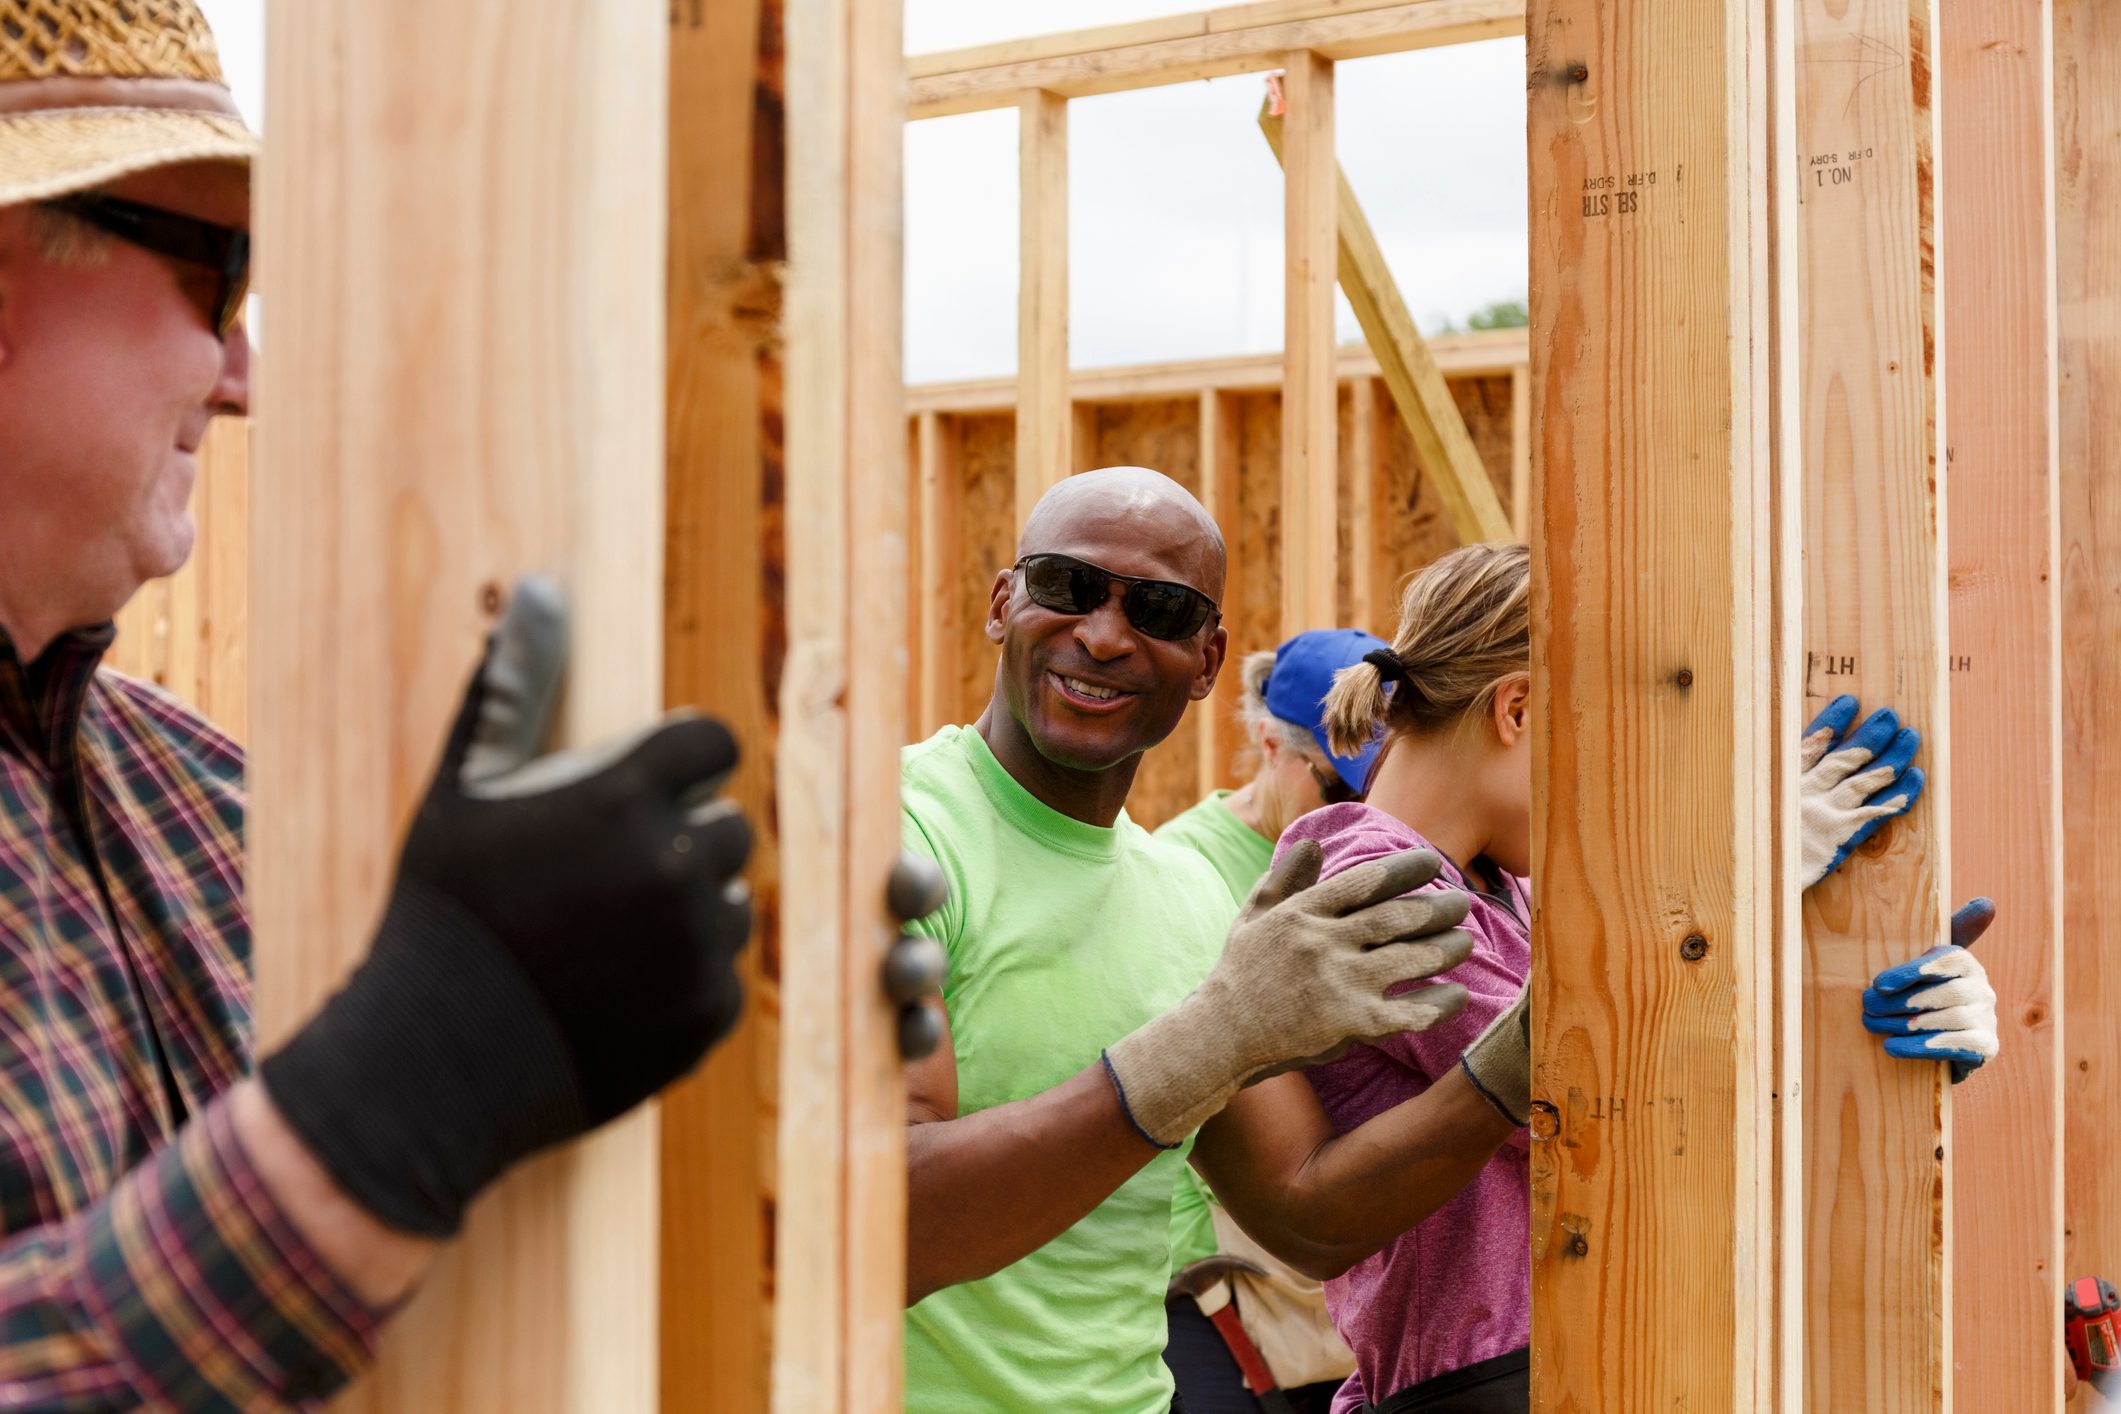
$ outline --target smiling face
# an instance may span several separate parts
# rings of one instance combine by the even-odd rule
[[[240,324],[224,342],[210,325],[200,291],[215,278],[119,240],[85,236],[75,258],[52,260],[45,214],[18,207],[0,210],[0,428],[6,428],[0,479],[0,620],[26,649],[63,631],[110,618],[146,580],[174,572],[190,554],[194,532],[188,508],[200,443],[213,416],[247,410],[250,350]],[[198,164],[138,174],[104,189],[114,196],[242,229],[249,226],[248,172],[233,164]]]
[[[1227,635],[1216,619],[1182,641],[1152,638],[1129,623],[1122,607],[1123,587],[1115,583],[1105,600],[1081,616],[1044,608],[1027,597],[1020,572],[1004,571],[994,583],[986,632],[1003,650],[997,676],[997,699],[1040,758],[1069,772],[1102,772],[1131,761],[1172,733],[1188,704],[1210,694],[1221,664]],[[1048,494],[1027,524],[1019,554],[1059,553],[1123,576],[1180,582],[1220,601],[1225,553],[1213,523],[1188,493],[1160,474],[1137,468],[1112,468],[1072,478]]]

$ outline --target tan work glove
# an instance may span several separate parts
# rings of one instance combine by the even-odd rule
[[[1499,1014],[1463,1054],[1459,1063],[1478,1091],[1503,1117],[1523,1127],[1529,1120],[1530,1059],[1529,1050],[1529,988],[1528,983],[1512,1005]]]
[[[1469,895],[1454,889],[1410,894],[1438,877],[1442,861],[1428,850],[1410,850],[1356,866],[1320,884],[1321,851],[1314,841],[1294,845],[1257,886],[1227,936],[1224,952],[1210,976],[1178,1006],[1110,1046],[1103,1059],[1123,1103],[1141,1134],[1160,1147],[1175,1148],[1245,1085],[1265,1076],[1336,1058],[1355,1043],[1428,1028],[1461,1010],[1468,996],[1459,983],[1434,984],[1386,998],[1387,987],[1449,970],[1469,956],[1474,940],[1457,926],[1469,909]]]

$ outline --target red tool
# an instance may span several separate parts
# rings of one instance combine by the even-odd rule
[[[2065,1292],[2065,1340],[2078,1380],[2088,1380],[2095,1372],[2115,1369],[2121,1362],[2121,1300],[2112,1284],[2099,1277],[2083,1277],[2071,1282]]]

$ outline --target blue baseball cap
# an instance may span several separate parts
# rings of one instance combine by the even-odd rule
[[[1264,702],[1272,716],[1309,730],[1337,774],[1352,790],[1361,791],[1381,743],[1381,730],[1354,756],[1334,754],[1322,724],[1325,700],[1338,670],[1360,663],[1367,652],[1390,647],[1382,639],[1359,629],[1341,628],[1306,631],[1287,640],[1277,648],[1274,666],[1265,686]]]

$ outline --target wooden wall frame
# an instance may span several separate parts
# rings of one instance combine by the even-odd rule
[[[573,1],[528,27],[477,113],[424,104],[500,17],[492,0],[400,17],[438,40],[409,61],[374,45],[378,16],[410,0],[274,0],[260,237],[279,329],[260,403],[305,409],[257,426],[259,480],[209,477],[200,568],[128,609],[113,664],[158,679],[243,733],[232,690],[255,702],[253,885],[264,1038],[283,1036],[360,952],[393,841],[502,585],[533,564],[568,574],[586,634],[567,732],[592,737],[673,700],[704,701],[768,742],[781,724],[817,749],[755,755],[734,789],[820,848],[760,869],[788,994],[759,950],[752,1028],[669,1106],[532,1166],[488,1200],[348,1406],[623,1410],[690,1407],[708,1390],[791,1410],[896,1409],[904,1166],[890,1013],[876,993],[899,740],[943,700],[950,621],[877,624],[879,581],[933,604],[972,512],[955,489],[967,427],[1012,411],[1024,447],[1011,507],[1097,455],[1132,401],[1185,399],[1195,488],[1226,525],[1256,514],[1242,471],[1283,358],[1100,373],[1067,368],[1064,145],[1069,98],[1283,67],[1320,119],[1338,59],[1527,33],[1539,223],[1533,347],[1432,340],[1444,373],[1486,366],[1511,381],[1510,516],[1541,552],[1540,692],[1617,724],[1602,758],[1551,712],[1543,740],[1538,1095],[1551,1109],[1535,1139],[1535,1407],[1628,1409],[1667,1391],[1700,1408],[1939,1408],[1999,1397],[2051,1408],[2054,1278],[2121,1267],[2121,1213],[2109,1196],[2121,908],[2103,704],[2121,690],[2109,605],[2121,580],[2108,415],[2116,404],[2121,22],[2090,0],[1934,16],[1933,0],[1726,0],[1688,22],[1588,1],[1278,0],[904,60],[897,0],[683,0],[662,12]],[[898,385],[898,120],[1016,105],[1024,117],[1026,278],[1020,377],[903,392]],[[1276,631],[1388,605],[1364,537],[1382,523],[1378,360],[1331,344],[1332,151],[1312,125],[1289,169],[1292,253],[1313,263],[1292,289],[1287,381],[1299,404],[1286,484],[1371,510],[1366,529],[1292,522]],[[2005,904],[1990,957],[2011,1049],[1960,1118],[2002,1138],[1947,1192],[1957,1155],[1942,1086],[1883,1064],[1849,1019],[1850,989],[1940,930],[1946,902],[1980,888]],[[1843,679],[1925,726],[1932,798],[1807,906],[1811,957],[1797,951],[1785,741],[1802,697]],[[1945,722],[1995,707],[1973,634],[2052,689],[2032,710],[2051,780],[1985,781]],[[1948,822],[1991,801],[2054,827],[2062,859],[1947,888]],[[2029,331],[2023,290],[1991,307],[1953,302],[1958,242],[2040,250],[2053,250],[2051,332]],[[1990,477],[1984,435],[2032,455],[2037,351],[2055,347],[2047,532]],[[1689,835],[1638,828],[1627,888],[1611,887],[1593,835],[1651,780],[1694,803]],[[699,632],[699,569],[716,556],[771,592],[728,640]],[[1614,325],[1659,308],[1675,268],[1714,298],[1627,333],[1681,351],[1648,373],[1614,353]],[[1990,377],[1943,356],[1941,334],[2007,315],[2021,354]],[[1975,156],[1955,157],[1954,100],[2010,65],[2012,95]],[[1981,1294],[1949,1279],[2009,1219],[2030,1272]],[[1841,525],[1884,537],[1889,625],[1850,617],[1864,576]],[[1226,694],[1184,744],[1189,782],[1215,780],[1236,742]],[[702,1117],[733,1105],[777,1126],[708,1156]],[[1870,261],[1866,296],[1841,299],[1806,245]],[[1953,1345],[1952,1312],[2014,1348],[2010,1375]],[[1875,112],[1863,158],[1835,159],[1856,81]],[[737,86],[663,101],[662,45],[683,74]],[[761,189],[767,156],[786,95],[787,191]],[[726,1290],[778,1288],[770,1316],[687,1279],[685,1261]],[[1945,160],[1932,162],[1931,61],[1945,74]],[[663,172],[682,228],[658,288]],[[1662,499],[1556,501],[1562,489],[1649,487]],[[1943,515],[1962,577],[1946,646]],[[710,195],[744,182],[748,220],[713,220]],[[1669,448],[1702,449],[1712,477],[1671,475]],[[1923,258],[1942,218],[1946,314]],[[422,163],[364,161],[412,130]],[[1989,210],[1951,206],[1958,182],[1982,184]],[[1624,1032],[1620,1000],[1668,999]],[[530,150],[557,107],[568,135]],[[853,475],[904,454],[906,477]],[[1660,1147],[1684,1112],[1688,1153]],[[507,379],[460,377],[483,357]]]
[[[268,13],[267,147],[258,183],[260,267],[271,271],[272,351],[259,372],[258,448],[251,503],[251,805],[247,838],[261,1051],[297,1027],[365,952],[405,822],[424,787],[489,623],[518,572],[552,570],[569,587],[575,628],[561,738],[579,744],[633,728],[661,708],[666,14],[662,7],[559,0],[530,16],[502,0],[435,8],[409,0],[277,0]],[[345,1409],[645,1413],[657,1402],[657,1111],[649,1105],[589,1139],[527,1163],[481,1199],[408,1308],[387,1329],[381,1360],[341,1401]],[[480,103],[463,104],[467,62],[477,66]]]
[[[1954,0],[1939,7],[1940,163],[1947,199],[1940,207],[1940,291],[1950,352],[1944,366],[1949,500],[1952,898],[1986,895],[1997,901],[1999,921],[1978,947],[1998,996],[1999,1056],[1952,1096],[1955,1154],[1950,1195],[1955,1270],[1953,1395],[1959,1409],[2061,1410],[2064,1270],[2062,981],[2064,960],[2059,557],[2053,218],[2052,8],[2042,0]]]
[[[1532,1409],[1545,1411],[1752,1410],[1768,1407],[1773,1383],[1774,1163],[1776,897],[1789,887],[1789,852],[1777,842],[1792,792],[1777,779],[1778,696],[1791,686],[1769,675],[1778,624],[1795,610],[1794,585],[1772,556],[1765,12],[1750,3],[1612,10],[1597,0],[1534,0],[1529,22],[1532,225],[1533,636],[1534,906],[1532,1194]]]
[[[1796,202],[1779,211],[1777,278],[1796,285],[1781,398],[1791,413],[1784,493],[1802,497],[1804,703],[1807,716],[1846,691],[1872,709],[1889,705],[1924,733],[1928,792],[1920,808],[1883,829],[1857,860],[1805,894],[1802,910],[1807,957],[1803,1025],[1804,1400],[1809,1411],[1949,1410],[1951,1353],[1950,1236],[1946,1189],[1952,1131],[1944,1068],[1895,1063],[1861,1024],[1861,993],[1874,974],[1946,938],[1952,757],[1945,655],[1944,485],[1938,369],[1946,364],[1935,286],[1936,191],[1949,189],[1935,166],[1935,34],[1931,0],[1795,0],[1780,18],[1792,80],[1790,118],[1778,131],[1777,160],[1796,171]]]
[[[2099,0],[2055,0],[2052,6],[2055,236],[2058,355],[2059,567],[2063,631],[2058,647],[2061,687],[2065,988],[2061,1016],[2063,1053],[2065,1279],[2121,1271],[2121,1196],[2100,1179],[2121,1161],[2121,1134],[2110,1118],[2121,1108],[2121,755],[2109,727],[2121,689],[2121,496],[2121,444],[2111,435],[2121,395],[2121,208],[2121,93],[2112,80],[2121,69],[2121,12]],[[2109,1379],[2104,1389],[2081,1388],[2070,1408],[2089,1412],[2121,1404],[2121,1386]]]

